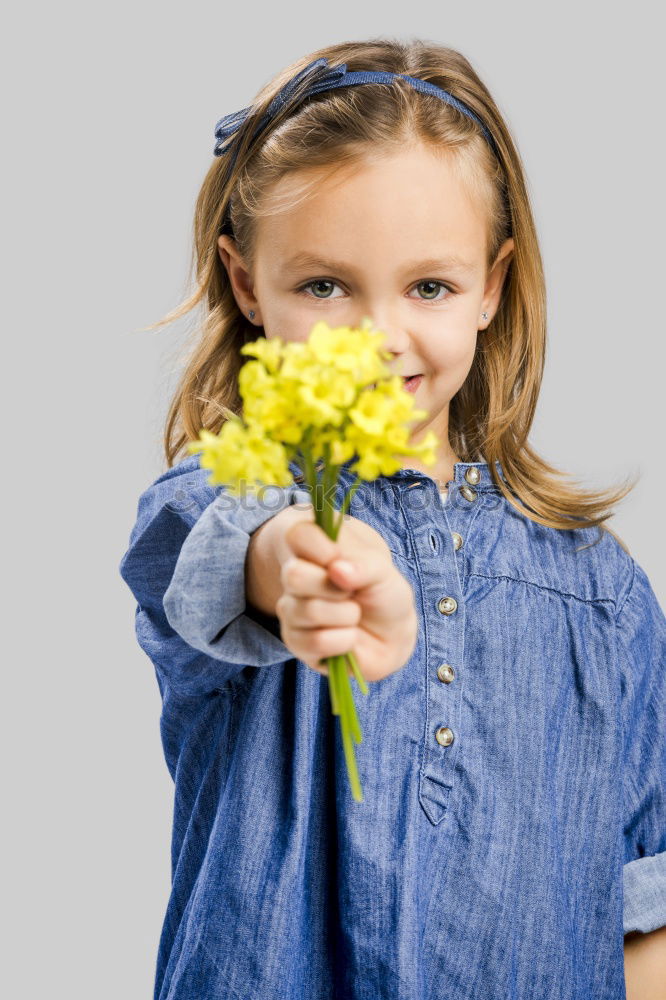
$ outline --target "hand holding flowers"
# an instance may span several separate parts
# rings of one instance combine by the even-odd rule
[[[411,586],[395,566],[389,549],[381,535],[365,522],[352,517],[345,518],[336,542],[329,538],[312,519],[293,519],[293,507],[274,517],[273,540],[281,566],[282,593],[276,603],[276,613],[280,620],[283,641],[300,660],[318,672],[328,675],[327,659],[353,648],[365,681],[376,682],[402,668],[413,652],[417,636],[417,618]]]

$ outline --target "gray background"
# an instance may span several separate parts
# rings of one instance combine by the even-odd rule
[[[5,21],[3,201],[5,372],[7,596],[3,757],[9,804],[4,827],[5,995],[13,997],[146,998],[152,995],[155,956],[168,895],[172,788],[159,742],[159,694],[151,663],[134,641],[134,599],[117,573],[142,492],[162,471],[162,423],[176,376],[188,320],[156,332],[139,331],[177,305],[187,289],[192,215],[197,190],[211,161],[216,119],[250,103],[257,89],[285,64],[325,43],[377,35],[425,38],[461,49],[487,83],[512,129],[525,164],[545,261],[549,300],[549,350],[533,443],[546,458],[590,486],[603,486],[640,470],[642,480],[610,523],[646,570],[663,605],[666,601],[662,516],[665,480],[662,443],[664,398],[662,37],[655,7],[637,2],[626,8],[597,4],[522,5],[508,1],[500,5],[411,3],[393,12],[383,4],[340,3],[324,9],[301,3],[256,7],[200,3],[36,4]]]

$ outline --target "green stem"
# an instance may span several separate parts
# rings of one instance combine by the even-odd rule
[[[340,706],[336,684],[336,675],[333,669],[333,663],[334,657],[329,657],[322,661],[328,668],[328,683],[332,709],[332,713],[335,715],[340,715]]]
[[[350,677],[348,671],[348,661],[346,655],[341,658],[342,662],[340,670],[342,693],[342,698],[345,711],[345,717],[348,728],[352,734],[355,742],[359,744],[362,740],[362,736],[359,722],[354,703]]]
[[[335,506],[334,497],[339,475],[339,466],[331,463],[330,458],[330,444],[325,444],[324,449],[325,475],[324,482],[324,495],[327,499],[326,503],[327,515],[326,529],[329,537],[335,541],[337,535],[335,531]]]
[[[329,492],[332,469],[331,471],[329,464],[329,447],[327,443],[324,447],[324,457],[323,455],[324,464],[321,489],[322,493],[322,503],[324,511],[324,525],[326,533],[330,539],[331,536],[332,518],[332,511],[329,499]]]
[[[344,707],[341,716],[341,732],[348,775],[350,780],[353,796],[356,801],[363,801],[362,791],[358,774],[352,740],[352,735],[357,742],[361,742],[360,729],[355,714],[349,681],[346,671],[346,664],[345,657],[340,657],[338,665],[338,675],[343,686]],[[356,718],[356,725],[353,724]]]
[[[361,482],[361,478],[357,476],[345,495],[340,509],[339,516],[334,526],[333,540],[337,540],[338,535],[343,522],[344,522],[344,516],[347,512],[349,508],[351,500]]]
[[[368,694],[368,689],[367,684],[360,670],[357,660],[353,651],[350,651],[346,654],[352,667],[353,672],[359,686],[359,687],[363,694]]]
[[[318,502],[317,477],[308,438],[307,436],[303,446],[304,472],[310,491],[315,514],[315,522],[323,527],[321,506]]]
[[[332,713],[339,717],[347,771],[353,796],[356,801],[363,801],[363,797],[355,759],[353,744],[362,742],[362,734],[355,706],[348,667],[350,665],[361,691],[367,695],[368,690],[353,653],[321,658],[328,668],[328,684]],[[336,540],[352,495],[362,480],[358,477],[344,498],[339,518],[335,519],[335,507],[327,495],[337,482],[339,467],[330,465],[330,445],[324,445],[324,466],[322,483],[318,483],[318,477],[308,435],[305,437],[302,449],[305,477],[312,495],[316,523],[321,526],[329,537]]]

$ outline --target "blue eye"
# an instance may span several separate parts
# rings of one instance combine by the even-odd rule
[[[442,282],[435,279],[428,279],[420,281],[415,287],[418,288],[421,286],[437,286],[440,288],[446,288],[449,294],[453,294],[450,288]],[[442,298],[436,298],[433,296],[429,296],[425,297],[424,301],[442,301],[450,296],[447,295]]]
[[[299,293],[307,294],[306,290],[314,286],[329,285],[334,285],[338,284],[330,279],[315,279],[297,289]],[[322,296],[316,294],[308,296],[310,297],[322,299],[327,299],[333,297],[330,295],[326,295]]]
[[[334,298],[331,294],[320,295],[315,293],[310,293],[309,289],[319,286],[329,286],[340,287],[333,279],[314,279],[299,287],[296,291],[299,294],[303,294],[315,299],[324,300]],[[438,290],[445,289],[448,293],[447,295],[438,297],[428,295],[421,297],[421,301],[430,301],[441,302],[448,298],[454,294],[453,290],[447,285],[440,281],[435,279],[424,279],[412,287],[418,288],[421,286],[435,286],[435,296]]]

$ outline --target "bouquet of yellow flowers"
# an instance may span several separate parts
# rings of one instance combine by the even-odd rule
[[[414,409],[414,397],[403,388],[401,376],[393,374],[384,363],[392,355],[383,349],[384,333],[374,330],[366,317],[360,328],[332,327],[322,320],[314,324],[306,341],[284,343],[280,337],[262,337],[241,347],[241,353],[254,356],[241,367],[238,386],[243,402],[243,417],[234,415],[223,424],[218,435],[202,428],[198,440],[188,443],[188,453],[201,452],[200,466],[210,470],[209,484],[223,484],[230,493],[237,496],[260,485],[288,486],[292,481],[289,462],[296,460],[314,499],[315,522],[335,541],[352,497],[360,482],[391,474],[402,467],[398,456],[417,455],[427,464],[435,463],[438,440],[431,430],[419,445],[410,446],[408,422],[427,416],[427,411]],[[350,669],[364,695],[368,688],[352,650],[344,655],[325,657],[333,715],[339,716],[347,770],[355,800],[363,801],[352,742],[361,743],[362,737],[350,683]],[[356,476],[347,492],[337,517],[329,498],[338,480],[339,467],[355,457],[350,467]],[[314,465],[323,459],[321,483]]]

